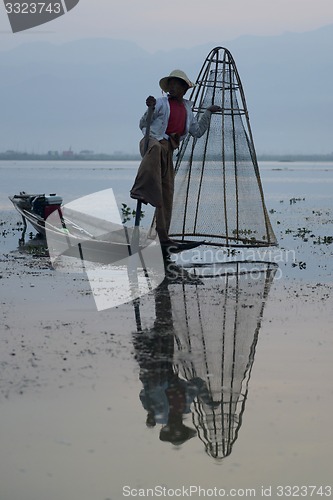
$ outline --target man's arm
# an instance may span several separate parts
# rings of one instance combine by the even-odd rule
[[[141,118],[139,124],[139,128],[142,130],[146,128],[147,127],[147,123],[148,109],[147,109],[143,116]],[[148,96],[146,100],[146,104],[148,108],[156,106],[156,101],[155,97],[151,96]]]
[[[193,136],[198,138],[202,136],[208,128],[210,123],[211,114],[222,110],[221,106],[213,105],[209,107],[208,107],[202,115],[200,119],[198,121],[193,114],[191,125],[190,123],[189,133]]]

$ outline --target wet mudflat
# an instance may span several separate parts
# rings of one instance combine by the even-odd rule
[[[270,169],[263,175],[271,221],[279,241],[279,248],[265,254],[260,263],[244,265],[244,254],[218,253],[219,262],[228,257],[228,262],[207,266],[200,265],[213,256],[209,252],[183,259],[169,268],[168,279],[157,289],[136,302],[98,312],[85,273],[69,274],[54,271],[42,246],[18,251],[16,243],[20,220],[8,206],[0,213],[4,234],[0,267],[1,306],[0,367],[1,446],[0,461],[0,498],[5,500],[114,499],[137,496],[157,498],[163,496],[219,497],[238,490],[238,496],[252,495],[278,497],[289,494],[288,486],[295,487],[292,493],[314,498],[330,497],[332,453],[331,413],[333,408],[332,369],[332,308],[333,205],[325,190],[305,189],[306,175]],[[327,185],[332,182],[332,174],[321,174]],[[260,261],[259,255],[252,255],[252,260]]]

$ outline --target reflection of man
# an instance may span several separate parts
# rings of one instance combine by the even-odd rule
[[[143,406],[147,412],[147,418],[146,423],[148,427],[153,427],[157,424],[163,424],[160,434],[161,441],[168,441],[174,444],[181,444],[196,435],[196,431],[184,425],[183,422],[184,415],[189,414],[191,404],[200,391],[200,384],[196,387],[196,380],[190,381],[186,381],[179,378],[177,374],[173,372],[172,356],[168,359],[170,352],[157,352],[153,349],[150,353],[144,349],[142,357],[139,352],[137,358],[141,366],[140,375],[140,379],[143,385],[143,389],[140,393],[140,399]],[[173,350],[173,334],[163,333],[149,338],[148,343],[152,346],[157,344],[167,346],[172,340],[172,352]]]
[[[174,344],[174,335],[170,296],[165,280],[155,291],[155,307],[156,319],[154,323],[154,327],[147,331],[141,331],[135,334],[134,341],[136,352],[136,358],[140,366],[140,379],[143,385],[143,389],[140,393],[140,400],[147,413],[146,425],[151,428],[158,423],[163,425],[160,434],[160,439],[178,445],[185,442],[196,435],[196,431],[184,425],[183,421],[184,415],[191,413],[190,407],[195,397],[207,394],[207,388],[203,380],[197,377],[188,381],[181,379],[175,371],[173,366]]]
[[[161,441],[167,441],[172,443],[175,445],[180,445],[196,435],[196,431],[192,428],[188,427],[183,424],[183,415],[190,412],[190,407],[189,407],[195,396],[195,386],[191,387],[191,382],[185,382],[176,375],[173,380],[169,380],[169,384],[165,392],[168,401],[169,409],[167,423],[160,431],[160,437]]]
[[[151,124],[148,123],[148,110],[140,121],[140,127],[145,135],[149,125],[150,127],[148,150],[144,151],[145,139],[140,142],[140,150],[143,157],[133,186],[131,190],[131,197],[156,207],[156,229],[162,246],[177,245],[169,239],[168,232],[171,220],[174,185],[173,151],[185,137],[189,133],[196,138],[202,136],[209,126],[211,113],[219,111],[221,107],[213,105],[206,109],[199,121],[193,115],[191,102],[185,99],[184,96],[188,89],[194,86],[183,71],[175,70],[168,76],[161,79],[159,83],[163,91],[167,92],[168,96],[155,99],[152,95],[147,98],[146,103],[148,107],[154,108]]]

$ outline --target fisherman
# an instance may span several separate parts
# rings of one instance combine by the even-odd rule
[[[188,133],[195,137],[201,137],[209,126],[211,114],[221,110],[219,106],[213,105],[207,108],[199,120],[195,119],[192,109],[192,103],[184,97],[188,89],[195,86],[182,70],[174,70],[167,76],[162,78],[159,83],[160,87],[167,95],[156,99],[151,95],[145,100],[148,109],[141,119],[139,126],[145,136],[149,129],[149,143],[145,152],[145,137],[140,141],[140,151],[142,158],[135,181],[130,193],[131,197],[140,201],[145,204],[150,204],[156,208],[156,229],[162,247],[173,247],[186,250],[186,245],[177,243],[171,240],[168,235],[171,220],[174,188],[174,178],[173,151],[179,147],[180,143]],[[150,125],[149,122],[149,108],[154,108]]]

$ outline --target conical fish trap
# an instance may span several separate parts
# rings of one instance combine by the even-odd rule
[[[176,240],[193,241],[205,239],[207,244],[226,246],[267,246],[276,244],[276,240],[265,205],[254,144],[251,131],[245,97],[239,75],[232,54],[226,48],[216,47],[209,53],[200,72],[190,98],[193,103],[193,111],[199,116],[212,104],[220,106],[222,110],[211,115],[210,126],[201,138],[194,138],[189,135],[182,144],[175,167],[176,173],[173,213],[169,235]]]

